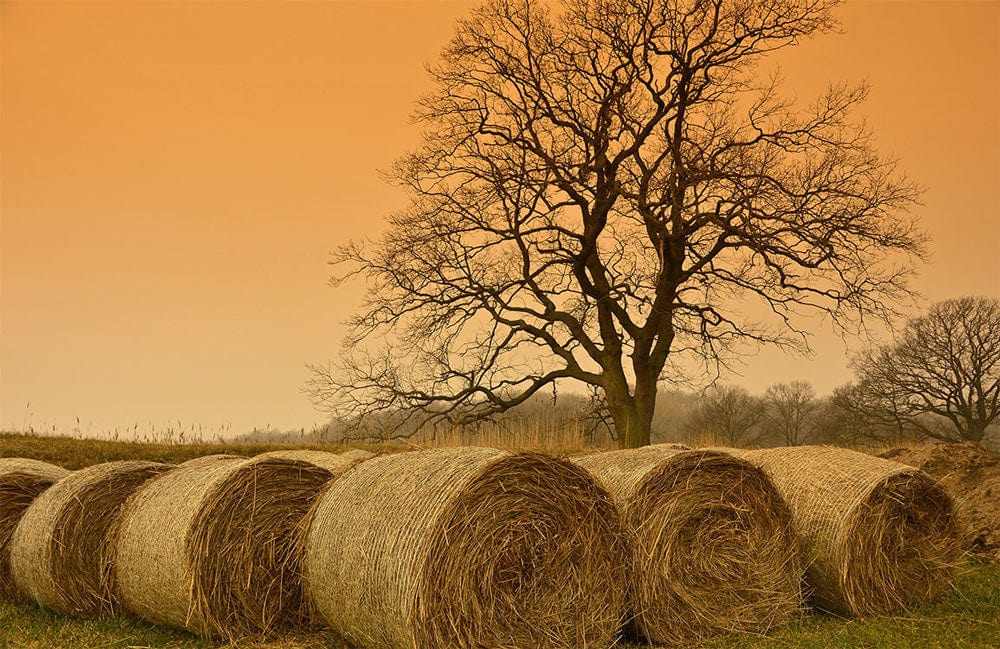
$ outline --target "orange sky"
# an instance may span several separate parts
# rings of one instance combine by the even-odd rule
[[[382,214],[402,204],[402,196],[383,184],[376,173],[417,140],[408,118],[414,98],[428,86],[422,66],[436,55],[469,2],[62,2],[2,0],[2,110],[0,114],[2,205],[0,330],[0,426],[45,425],[71,430],[76,416],[93,429],[180,421],[241,431],[256,426],[300,427],[323,421],[298,392],[307,374],[303,364],[335,356],[343,319],[359,298],[356,291],[327,288],[327,253],[345,238],[377,234]],[[924,269],[918,285],[931,300],[967,294],[1000,294],[1000,2],[854,2],[839,11],[847,34],[813,40],[781,56],[788,87],[807,100],[829,81],[870,79],[873,91],[865,110],[885,152],[897,154],[912,177],[929,188],[919,212],[934,241],[934,263]],[[796,360],[771,351],[749,360],[740,382],[760,391],[774,381],[805,378],[823,392],[849,379],[844,343],[825,332],[816,339],[816,358]]]

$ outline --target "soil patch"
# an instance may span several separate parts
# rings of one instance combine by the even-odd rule
[[[913,466],[921,469],[936,479],[953,497],[959,516],[969,535],[968,548],[973,552],[1000,558],[1000,453],[991,451],[975,443],[968,442],[957,444],[936,443],[907,448],[899,448],[883,453],[881,457]]]

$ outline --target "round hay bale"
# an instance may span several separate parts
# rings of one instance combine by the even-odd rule
[[[762,632],[791,616],[801,605],[802,568],[789,509],[765,473],[749,463],[723,453],[687,450],[666,445],[595,454],[573,460],[591,472],[614,497],[630,542],[629,562],[631,571],[627,621],[629,633],[657,644],[685,645],[713,635],[732,632]]]
[[[60,467],[35,460],[19,458],[0,458],[0,598],[10,600],[20,596],[10,571],[10,541],[19,522],[26,509],[37,497],[58,480],[71,472]]]
[[[187,629],[203,635],[234,640],[250,636],[269,635],[302,623],[308,618],[299,572],[301,523],[325,485],[358,460],[323,453],[312,462],[271,456],[248,459],[224,459],[187,463],[149,483],[127,502],[116,542],[116,574],[122,600],[131,611],[148,621]]]
[[[618,633],[625,592],[624,543],[616,510],[607,493],[583,470],[569,462],[538,453],[512,454],[492,449],[467,447],[438,449],[380,456],[355,465],[328,489],[317,504],[306,541],[304,572],[307,593],[325,621],[355,646],[376,649],[434,649],[460,647],[512,649],[609,647]]]
[[[342,473],[346,462],[349,462],[348,467],[357,462],[372,458],[375,454],[359,449],[354,449],[341,453],[334,453],[322,451],[302,450],[272,451],[255,456],[259,458],[272,458],[292,460],[304,462]]]
[[[75,472],[59,481],[37,498],[24,514],[11,540],[11,566],[14,579],[20,591],[41,605],[63,614],[83,616],[109,616],[117,613],[119,608],[111,581],[111,557],[107,534],[114,526],[125,500],[144,483],[170,469],[170,465],[141,461],[122,461],[95,465]]]
[[[304,450],[275,451],[258,455],[257,458],[273,458],[302,461],[330,470],[337,477],[356,463],[375,457],[373,453],[359,449],[354,449],[338,454],[320,451]],[[288,572],[298,578],[296,587],[301,588],[302,563],[305,551],[306,537],[319,496],[318,495],[307,515],[302,518],[294,533],[293,548]],[[321,627],[322,619],[315,607],[301,591],[296,591],[296,601],[302,601],[297,627]],[[332,481],[327,484],[332,485]]]
[[[204,464],[210,464],[218,461],[233,460],[242,460],[247,458],[242,456],[227,454],[213,454],[211,455],[201,456],[193,458],[182,463],[178,466],[198,466]]]
[[[806,579],[815,607],[839,615],[878,615],[891,613],[914,603],[930,600],[950,585],[952,571],[961,556],[961,535],[950,497],[933,479],[915,468],[845,449],[829,447],[798,447],[731,452],[765,469],[790,506],[800,537],[800,545],[808,564]]]

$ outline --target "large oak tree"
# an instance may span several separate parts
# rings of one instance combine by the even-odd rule
[[[765,56],[836,27],[834,0],[565,0],[558,4],[534,0],[491,0],[458,24],[454,37],[430,71],[435,87],[417,106],[424,137],[416,151],[402,157],[388,175],[410,193],[410,208],[391,216],[381,240],[340,247],[334,260],[343,265],[337,279],[364,276],[369,288],[365,305],[352,320],[342,361],[315,368],[307,390],[318,406],[360,422],[373,411],[404,413],[421,420],[475,421],[512,408],[558,381],[577,381],[599,390],[623,446],[648,445],[658,384],[698,360],[711,369],[742,343],[804,346],[807,337],[797,317],[821,312],[841,326],[854,327],[858,317],[887,316],[906,291],[913,256],[922,254],[922,236],[906,213],[919,191],[873,148],[870,134],[852,112],[866,94],[865,87],[834,86],[807,106],[784,98],[777,78],[759,78]]]

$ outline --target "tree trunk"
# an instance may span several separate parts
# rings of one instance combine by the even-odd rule
[[[977,443],[982,443],[983,438],[985,437],[986,427],[984,423],[980,421],[974,421],[963,433],[964,441],[971,441]]]
[[[623,449],[640,448],[651,444],[651,425],[653,413],[655,406],[655,387],[652,392],[648,391],[637,392],[636,396],[627,396],[615,398],[608,394],[608,405],[618,439],[619,448]]]

